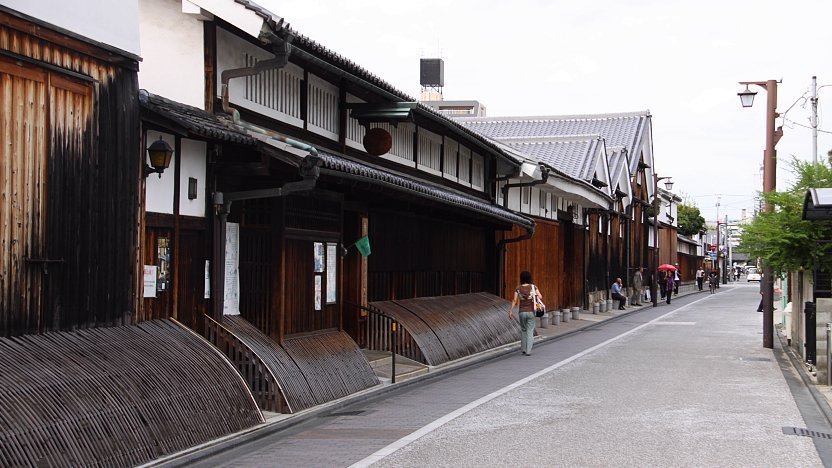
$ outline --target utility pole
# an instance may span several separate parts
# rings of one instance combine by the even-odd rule
[[[817,137],[818,133],[818,120],[817,111],[818,107],[817,84],[816,76],[812,76],[812,81],[811,90],[812,94],[810,99],[812,111],[811,117],[812,137],[812,154],[814,163],[818,163]]]
[[[727,256],[723,254],[722,269],[722,273],[723,279],[722,283],[725,285],[728,281],[727,270]],[[731,248],[727,246],[729,246],[730,242],[728,226],[728,217],[726,213],[725,220],[723,224],[725,228],[725,237],[726,247]]]

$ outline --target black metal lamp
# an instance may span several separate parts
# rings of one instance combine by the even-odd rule
[[[173,150],[167,142],[160,136],[159,140],[154,141],[147,149],[150,159],[150,167],[145,163],[143,175],[146,179],[152,173],[158,173],[161,179],[161,174],[170,166]]]
[[[674,184],[675,183],[671,180],[667,180],[664,184],[666,188],[667,191],[671,191]]]

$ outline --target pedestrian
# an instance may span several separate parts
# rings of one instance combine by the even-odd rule
[[[681,277],[679,271],[679,265],[677,262],[675,265],[676,269],[673,271],[674,283],[674,295],[678,295],[679,290],[679,286],[681,282]]]
[[[660,295],[661,300],[665,300],[666,291],[665,284],[666,278],[670,275],[665,271],[659,271],[659,280],[657,284]]]
[[[542,295],[538,289],[533,283],[531,273],[527,271],[523,271],[520,275],[520,284],[516,290],[509,311],[509,319],[513,320],[513,309],[517,305],[521,335],[521,351],[523,355],[530,356],[533,343],[533,336],[535,325],[535,296],[542,301]]]
[[[673,292],[676,283],[674,279],[674,275],[668,273],[665,278],[665,282],[664,287],[666,295],[666,303],[671,305],[671,299]]]
[[[757,310],[757,312],[763,312],[764,306],[764,297],[763,295],[764,293],[762,289],[760,291],[761,297]]]
[[[697,269],[696,274],[696,280],[699,292],[703,290],[703,286],[705,273],[701,266]]]
[[[630,302],[634,305],[640,306],[643,294],[643,267],[639,267],[634,274],[633,279],[633,292],[632,296],[633,300]]]
[[[626,298],[622,293],[622,278],[616,278],[616,281],[612,284],[611,289],[611,296],[613,300],[619,300],[619,305],[618,310],[625,310]]]

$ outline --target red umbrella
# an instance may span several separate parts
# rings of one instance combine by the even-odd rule
[[[674,266],[669,264],[663,264],[658,267],[659,272],[660,271],[675,271],[678,269]]]

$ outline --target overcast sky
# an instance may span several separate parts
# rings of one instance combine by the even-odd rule
[[[651,110],[657,173],[674,176],[674,191],[698,206],[709,223],[715,221],[720,198],[719,218],[739,219],[743,207],[753,212],[756,193],[762,189],[761,168],[765,136],[765,92],[760,88],[753,108],[742,109],[736,93],[742,89],[737,81],[783,80],[778,89],[778,112],[799,101],[786,115],[783,138],[778,145],[777,188],[786,189],[792,180],[788,165],[791,156],[811,160],[810,105],[799,98],[809,91],[812,75],[818,76],[818,86],[832,83],[832,0],[751,1],[713,0],[684,1],[610,0],[563,1],[523,0],[502,1],[282,0],[258,0],[260,4],[286,19],[294,29],[352,60],[406,93],[419,98],[419,58],[439,56],[445,60],[445,99],[477,99],[487,107],[489,117],[605,113]],[[819,152],[824,158],[832,143],[832,86],[819,90]]]

